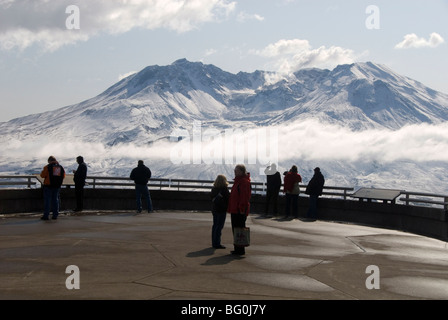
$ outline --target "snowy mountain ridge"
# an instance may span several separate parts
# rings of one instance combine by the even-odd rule
[[[192,131],[193,122],[199,122],[204,130],[214,128],[218,131],[241,129],[248,134],[264,128],[278,130],[279,166],[283,171],[296,163],[307,179],[315,165],[322,166],[329,184],[349,186],[367,185],[400,188],[410,185],[428,189],[428,180],[439,181],[436,185],[441,185],[447,176],[448,160],[434,152],[426,156],[410,152],[406,145],[425,148],[433,143],[436,149],[446,145],[446,124],[448,120],[448,95],[431,89],[412,79],[399,75],[383,65],[370,62],[341,65],[332,70],[303,69],[287,76],[265,71],[229,73],[215,66],[181,59],[167,66],[150,66],[118,82],[97,96],[77,104],[0,123],[0,145],[4,151],[0,158],[0,171],[4,173],[34,173],[41,169],[42,163],[51,153],[66,162],[82,153],[89,164],[90,173],[126,176],[137,158],[147,158],[156,176],[201,179],[213,179],[217,171],[232,175],[232,164],[194,164],[174,165],[168,156],[174,144],[167,139],[178,130]],[[265,163],[258,163],[251,169],[255,179],[263,180],[257,173]],[[421,132],[424,136],[413,137],[409,132]],[[404,155],[396,155],[397,150],[403,150]],[[437,135],[431,136],[435,127]]]
[[[37,135],[53,132],[59,136],[68,135],[92,142],[91,134],[108,145],[129,141],[153,141],[168,134],[175,128],[189,126],[194,119],[224,127],[229,126],[247,125],[260,126],[290,123],[295,121],[313,118],[325,123],[339,124],[355,131],[376,128],[398,129],[406,125],[420,123],[440,123],[448,120],[448,95],[432,90],[413,80],[396,74],[386,67],[371,62],[337,66],[334,70],[304,69],[286,77],[263,71],[232,74],[213,66],[181,59],[168,66],[151,66],[116,83],[98,96],[75,105],[44,113],[16,119],[0,124],[0,133],[30,134]],[[282,79],[273,83],[268,81],[276,76]]]

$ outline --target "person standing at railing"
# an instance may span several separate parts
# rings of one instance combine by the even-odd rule
[[[87,166],[84,162],[84,160],[82,156],[78,156],[76,159],[78,166],[77,170],[73,170],[74,176],[75,189],[76,201],[76,205],[75,212],[79,212],[83,210],[83,208],[84,188],[87,174]]]
[[[211,190],[210,196],[212,200],[212,213],[213,217],[212,234],[212,244],[213,248],[218,249],[226,249],[221,243],[221,238],[222,230],[224,226],[226,218],[226,213],[228,205],[229,199],[230,194],[228,188],[228,181],[224,175],[218,175],[214,182],[213,186]]]
[[[277,166],[274,162],[273,164],[267,167],[264,172],[267,177],[266,200],[265,215],[268,216],[269,214],[269,208],[271,202],[273,205],[273,214],[275,217],[278,213],[278,198],[282,183],[280,174],[277,170]]]
[[[64,168],[60,165],[54,156],[50,156],[48,159],[48,165],[45,166],[40,174],[41,177],[44,178],[43,188],[44,198],[44,213],[40,220],[49,220],[50,207],[52,211],[52,219],[55,220],[58,218],[60,201],[59,202],[60,189],[62,184],[65,177],[65,172]]]
[[[307,187],[305,193],[309,195],[310,202],[309,203],[309,208],[307,213],[307,217],[311,220],[317,220],[317,205],[318,197],[323,194],[323,189],[325,182],[324,176],[322,174],[319,167],[314,168],[314,174]]]
[[[293,165],[290,170],[286,174],[284,178],[284,192],[286,196],[285,202],[285,220],[291,217],[296,219],[298,216],[298,199],[300,191],[299,183],[302,181],[300,174],[298,174],[298,169],[296,165]],[[292,214],[291,211],[291,206],[292,208]]]
[[[250,210],[251,189],[251,185],[250,174],[246,170],[244,165],[241,164],[236,166],[234,170],[235,176],[233,185],[231,191],[230,195],[229,204],[227,210],[231,215],[232,235],[235,228],[246,228],[246,219],[249,214]],[[234,250],[230,253],[237,255],[245,255],[245,247],[239,246],[234,245]]]
[[[135,182],[136,197],[137,211],[139,214],[142,210],[142,204],[141,200],[142,194],[146,198],[148,209],[148,213],[153,212],[152,202],[148,188],[147,184],[152,174],[150,169],[144,165],[143,159],[138,161],[138,166],[132,170],[129,178]]]

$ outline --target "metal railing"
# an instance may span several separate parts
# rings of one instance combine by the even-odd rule
[[[167,189],[180,191],[182,190],[209,191],[213,184],[214,180],[202,180],[180,179],[151,178],[148,184],[149,189]],[[93,188],[109,186],[116,187],[133,187],[134,183],[129,178],[111,177],[93,177],[87,177],[87,183]],[[325,186],[324,189],[323,195],[342,197],[345,201],[349,196],[349,192],[354,190],[353,188],[345,187],[339,187]],[[266,182],[258,182],[252,181],[251,184],[253,193],[262,193],[266,192]],[[304,191],[307,185],[300,185],[301,190]],[[229,181],[229,186],[233,185],[233,181]],[[330,191],[324,191],[326,190],[332,190]]]
[[[149,189],[167,190],[178,190],[209,191],[213,184],[213,180],[172,179],[166,178],[151,178],[148,184]],[[87,188],[95,188],[113,187],[130,188],[134,187],[134,182],[126,177],[91,176],[86,177]],[[38,175],[22,176],[16,176],[12,175],[8,176],[0,176],[0,186],[26,186],[30,188],[34,186],[40,187],[42,180]],[[324,196],[340,197],[346,200],[350,196],[349,192],[353,191],[353,188],[348,187],[326,186],[325,185],[323,194]],[[266,193],[266,182],[260,182],[252,181],[251,184],[253,193]],[[65,186],[69,187],[73,185],[73,175],[67,175]],[[302,192],[302,194],[308,185],[300,185]],[[233,185],[233,181],[229,181],[229,186]],[[19,178],[25,179],[27,180],[13,180]]]
[[[213,184],[212,180],[173,179],[165,178],[151,178],[148,184],[149,190],[174,190],[178,191],[185,190],[206,192],[210,190]],[[401,193],[404,197],[399,198],[405,205],[442,206],[445,211],[448,211],[448,195],[403,191]],[[130,188],[134,187],[134,183],[129,178],[125,177],[88,176],[86,180],[87,184],[86,188],[105,188],[109,187],[116,188]],[[41,186],[42,180],[38,175],[0,175],[0,187],[25,187],[30,188],[35,187],[37,188]],[[348,187],[324,186],[323,196],[341,198],[346,201],[352,194],[354,188]],[[253,181],[251,184],[253,193],[258,193],[262,194],[266,192],[266,183]],[[73,175],[67,175],[68,179],[65,185],[67,187],[73,186]],[[308,185],[300,185],[301,191],[302,195]],[[230,187],[234,181],[229,181]]]
[[[401,194],[406,196],[398,199],[406,205],[411,205],[411,203],[415,203],[427,205],[436,205],[443,206],[444,210],[448,212],[448,196],[446,195],[428,193],[403,191]]]
[[[0,178],[0,186],[25,186],[29,188],[31,188],[31,186],[35,186],[37,185],[37,181],[33,181],[33,180],[37,180],[36,176],[31,175],[11,175],[13,176],[5,175],[1,175]]]

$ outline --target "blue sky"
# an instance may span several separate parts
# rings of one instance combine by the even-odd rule
[[[97,95],[115,83],[123,76],[140,70],[149,65],[167,65],[181,58],[215,65],[229,72],[264,70],[288,72],[307,67],[332,68],[339,64],[363,61],[371,61],[384,64],[401,74],[417,80],[434,89],[448,93],[448,0],[417,1],[309,0],[134,0],[109,1],[89,0],[0,0],[0,85],[1,107],[0,122],[27,115],[46,111],[77,103]]]

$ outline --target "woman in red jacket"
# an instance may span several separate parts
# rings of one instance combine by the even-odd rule
[[[236,166],[234,170],[235,174],[234,182],[232,188],[230,195],[228,207],[227,211],[231,214],[232,233],[233,235],[234,228],[246,228],[246,220],[250,210],[251,187],[250,178],[250,174],[246,170],[244,165],[241,164]],[[234,251],[230,252],[233,254],[240,255],[245,255],[245,247],[238,246],[234,246]]]
[[[285,219],[289,219],[291,214],[293,218],[298,218],[298,199],[300,191],[299,184],[302,180],[301,176],[298,173],[297,165],[293,165],[288,173],[284,176],[284,193],[286,194],[285,205]],[[292,204],[292,214],[291,213],[291,202]]]

